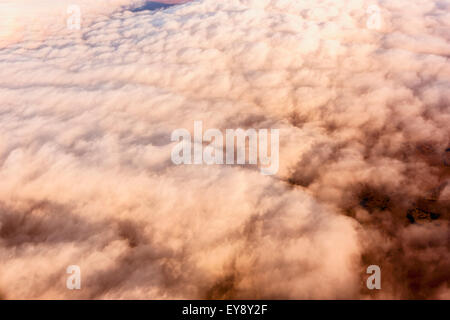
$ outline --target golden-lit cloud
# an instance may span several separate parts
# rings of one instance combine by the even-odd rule
[[[81,0],[82,29],[66,30],[66,7],[59,0],[40,7],[24,0],[34,26],[24,39],[18,37],[0,48],[0,298],[285,298],[294,299],[377,298],[450,298],[449,214],[450,202],[449,168],[450,76],[449,0],[379,1],[199,0],[157,11],[137,10],[144,2],[120,0],[107,2]],[[171,160],[171,132],[181,127],[192,131],[194,121],[202,121],[205,129],[280,128],[280,167],[276,176],[263,176],[252,166],[175,166]],[[371,292],[365,287],[366,267],[373,264],[382,267],[382,291]],[[65,269],[70,265],[80,265],[83,290],[67,290]],[[6,22],[9,37],[16,37],[16,24]],[[50,20],[55,12],[62,12],[59,20]],[[380,10],[367,10],[375,3]]]

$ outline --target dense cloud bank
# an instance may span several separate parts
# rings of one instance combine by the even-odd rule
[[[404,0],[386,1],[200,0],[159,11],[131,11],[143,2],[118,0],[105,7],[103,1],[82,1],[82,30],[66,30],[63,15],[61,27],[27,29],[26,37],[12,31],[0,50],[0,298],[439,298],[450,298],[449,166],[450,80],[450,0]],[[192,130],[194,120],[203,121],[204,128],[280,128],[280,170],[276,176],[263,176],[252,166],[175,166],[171,161],[171,132],[179,127]],[[382,273],[382,291],[370,292],[365,286],[367,266],[380,265]],[[82,273],[82,291],[65,289],[67,265],[80,265]],[[50,12],[29,2],[23,0],[34,25],[47,26]],[[382,23],[371,28],[369,6],[378,3]],[[51,10],[63,4],[49,1]]]

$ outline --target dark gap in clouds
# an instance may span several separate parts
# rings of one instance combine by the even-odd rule
[[[159,10],[163,10],[172,6],[177,5],[175,4],[170,4],[155,2],[147,2],[145,5],[131,10],[132,12],[151,11]]]

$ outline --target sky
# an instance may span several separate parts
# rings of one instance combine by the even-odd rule
[[[450,299],[450,183],[450,130],[450,0],[404,0],[390,1],[197,0],[156,11],[134,10],[146,4],[141,0],[86,1],[46,0],[38,4],[31,0],[0,0],[0,299],[241,299]],[[279,129],[279,171],[274,175],[263,175],[251,165],[176,165],[171,161],[172,131],[183,127],[193,134],[194,121],[202,121],[204,129]],[[367,266],[380,265],[383,289],[372,291],[366,287]],[[82,290],[67,290],[67,266],[76,265],[81,268]],[[80,28],[68,28],[78,21],[67,8],[75,2],[80,8]]]

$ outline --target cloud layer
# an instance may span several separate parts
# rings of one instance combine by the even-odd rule
[[[200,0],[158,11],[130,11],[144,2],[117,0],[105,7],[104,2],[82,1],[82,30],[66,30],[64,12],[45,35],[39,27],[19,33],[14,25],[0,52],[0,297],[5,298],[326,298],[450,298],[449,216],[450,212],[449,156],[450,88],[450,0],[375,1]],[[171,131],[182,127],[192,130],[194,120],[203,121],[204,128],[280,128],[280,170],[276,176],[263,176],[252,166],[174,166],[171,161]],[[382,291],[370,292],[365,286],[366,268],[373,263],[382,269]],[[82,291],[66,290],[66,266],[79,265],[82,271]],[[22,1],[34,26],[46,24],[41,12],[28,1]],[[373,13],[367,8],[376,3],[380,9],[376,29],[368,25]],[[63,6],[62,2],[49,1],[47,14]]]

